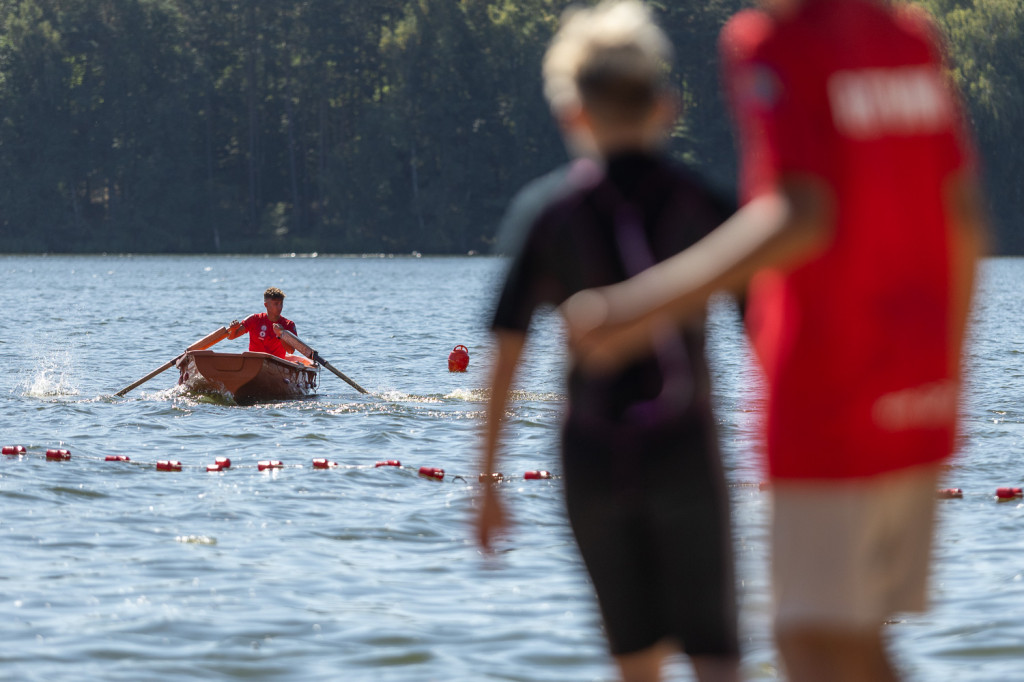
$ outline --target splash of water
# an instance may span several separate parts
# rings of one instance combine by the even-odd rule
[[[176,536],[174,541],[185,544],[208,545],[216,545],[217,541],[216,538],[200,535],[188,535],[186,536]]]
[[[487,392],[483,389],[472,389],[458,388],[445,396],[445,398],[470,402],[478,402],[486,400]]]
[[[395,390],[387,390],[376,395],[385,401],[396,402],[431,403],[440,403],[441,399],[436,395],[415,395]]]
[[[23,384],[23,395],[27,397],[44,398],[79,395],[79,389],[72,383],[73,371],[73,363],[69,351],[58,351],[52,353],[41,360],[33,373]]]

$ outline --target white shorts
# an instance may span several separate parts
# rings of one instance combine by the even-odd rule
[[[936,493],[940,470],[935,464],[897,471],[865,479],[829,481],[781,481],[773,483],[772,566],[776,626],[783,628],[804,627],[875,628],[897,613],[926,609],[930,558],[935,521]]]

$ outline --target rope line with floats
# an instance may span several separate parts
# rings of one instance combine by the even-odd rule
[[[373,464],[340,464],[327,458],[313,458],[311,464],[311,469],[361,469],[392,468],[416,472],[421,477],[434,480],[465,481],[475,478],[479,481],[495,483],[519,479],[526,480],[544,480],[561,478],[545,470],[531,470],[508,476],[501,473],[480,474],[476,476],[468,474],[447,474],[443,468],[423,466],[418,467],[403,465],[400,460],[391,459],[378,461]],[[154,469],[158,471],[179,472],[190,470],[204,470],[210,473],[241,469],[255,469],[260,471],[307,468],[302,464],[286,464],[280,460],[260,460],[255,464],[233,464],[229,457],[217,457],[212,464],[204,465],[189,465],[177,460],[162,460],[150,461],[132,460],[128,455],[107,455],[103,457],[84,455],[75,455],[75,459],[99,462],[114,462]],[[0,451],[5,458],[39,458],[54,462],[71,461],[72,452],[65,448],[49,448],[43,453],[31,452],[22,445],[6,445]]]
[[[343,470],[391,468],[415,472],[419,477],[437,481],[466,482],[474,479],[482,483],[498,483],[516,480],[554,480],[562,477],[545,470],[528,470],[518,474],[506,475],[500,472],[473,474],[451,474],[438,467],[403,465],[400,460],[392,459],[377,461],[372,464],[341,464],[326,458],[313,458],[309,466],[315,470],[339,469]],[[184,464],[177,460],[162,460],[150,461],[132,460],[128,455],[107,455],[103,457],[84,455],[75,455],[75,459],[100,462],[113,462],[154,469],[158,471],[177,472],[192,470],[204,470],[211,473],[242,469],[255,469],[260,472],[284,469],[304,469],[306,464],[286,464],[280,460],[260,460],[255,464],[235,464],[226,456],[217,457],[212,464],[204,465]],[[73,455],[68,448],[48,448],[43,453],[31,452],[23,445],[5,445],[0,452],[6,459],[35,457],[54,462],[70,461]],[[984,493],[984,497],[1003,502],[1024,499],[1024,487],[1005,486],[996,488],[994,495]],[[937,499],[965,499],[963,488],[943,488],[936,491]],[[768,483],[732,482],[729,487],[757,487],[759,491],[766,491],[771,487]],[[971,493],[969,497],[981,497],[983,493]]]

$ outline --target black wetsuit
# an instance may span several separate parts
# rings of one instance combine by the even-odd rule
[[[568,412],[562,432],[563,468],[570,522],[597,594],[613,654],[641,651],[665,638],[673,638],[691,655],[734,656],[738,654],[734,581],[727,495],[710,404],[710,385],[704,351],[703,319],[669,332],[654,354],[608,377],[593,377],[573,368],[568,379]],[[509,241],[518,244],[493,320],[493,328],[527,332],[533,312],[543,304],[557,305],[581,289],[616,283],[688,247],[728,217],[735,207],[718,196],[690,171],[658,157],[637,153],[612,157],[603,169],[592,161],[577,162],[543,192],[524,193],[534,205],[513,202],[504,229],[519,233]]]

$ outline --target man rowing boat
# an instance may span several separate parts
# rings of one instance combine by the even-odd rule
[[[276,287],[269,287],[264,293],[264,305],[267,312],[250,315],[240,322],[236,320],[229,326],[227,338],[232,339],[238,338],[247,331],[249,335],[249,351],[262,352],[282,358],[291,354],[292,348],[280,339],[283,330],[297,336],[296,326],[292,321],[282,316],[285,295],[282,290]]]
[[[285,294],[277,287],[270,287],[264,293],[264,302],[267,312],[250,315],[242,321],[234,320],[228,328],[222,327],[188,347],[185,352],[169,361],[154,371],[115,394],[120,397],[164,371],[183,362],[195,364],[195,358],[199,351],[204,351],[225,338],[236,339],[248,330],[250,338],[249,351],[269,354],[289,362],[317,369],[316,364],[322,365],[361,393],[368,392],[330,364],[313,349],[297,337],[295,323],[281,315]],[[289,387],[302,393],[315,387],[315,379],[302,382],[286,381]],[[203,370],[198,368],[194,372],[186,365],[179,383],[183,383],[197,373],[203,374]],[[229,372],[237,374],[241,370],[235,365]],[[293,349],[306,357],[290,354]],[[257,399],[268,397],[264,391]],[[219,355],[211,351],[206,356]],[[211,365],[209,371],[217,371]]]

